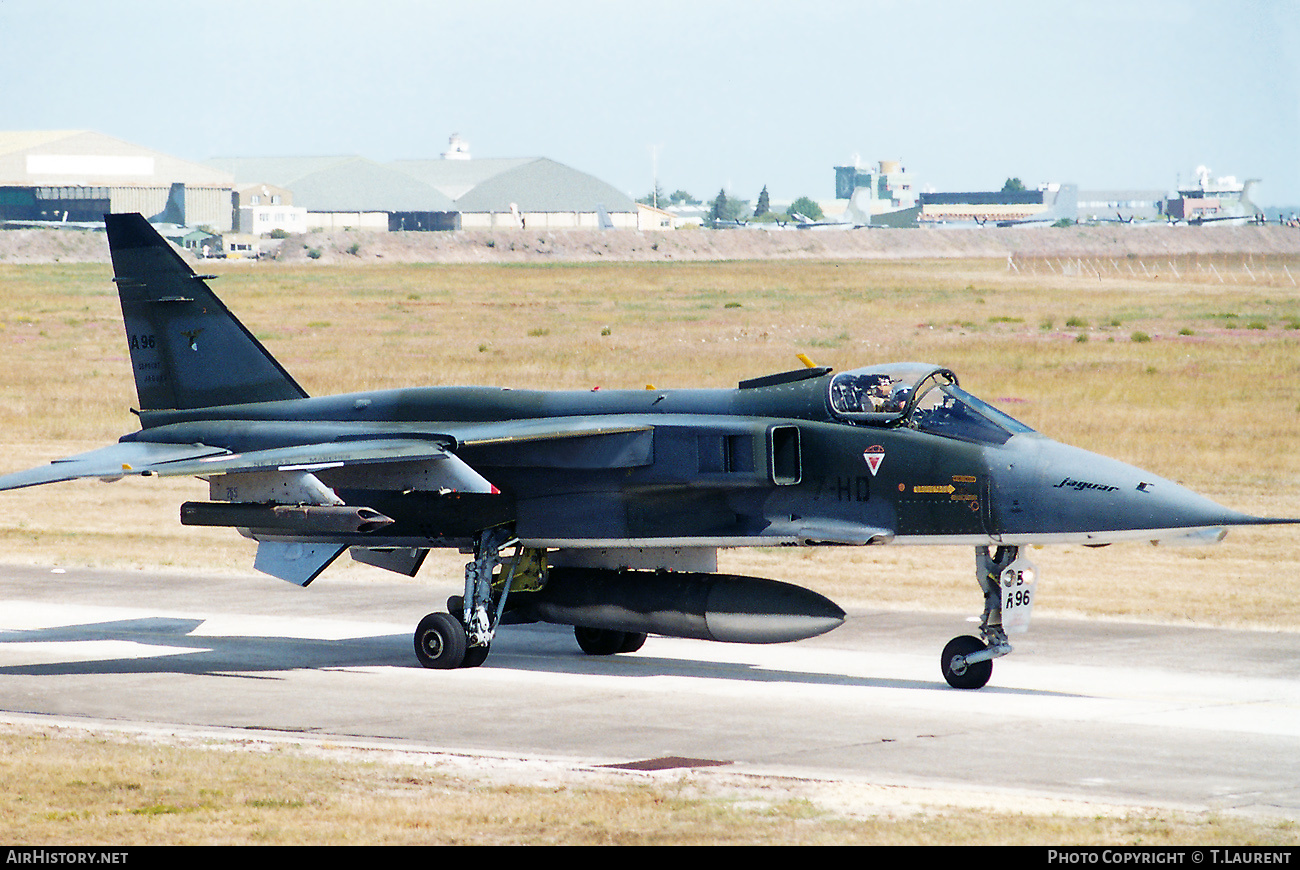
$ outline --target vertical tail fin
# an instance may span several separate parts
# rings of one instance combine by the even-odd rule
[[[1263,211],[1253,201],[1252,196],[1254,189],[1259,182],[1259,179],[1248,179],[1243,184],[1243,189],[1241,195],[1241,201],[1244,213],[1248,216],[1255,216]]]
[[[1055,220],[1066,219],[1074,222],[1078,217],[1078,189],[1076,184],[1062,184],[1059,188],[1056,196],[1046,215]]]
[[[222,405],[304,398],[306,393],[140,214],[107,214],[105,222],[141,410],[184,410]]]
[[[182,226],[186,224],[185,187],[183,183],[177,182],[171,184],[166,205],[163,211],[156,215],[152,216],[149,220],[161,223],[168,223]]]

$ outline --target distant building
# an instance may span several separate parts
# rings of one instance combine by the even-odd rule
[[[873,168],[865,168],[858,165],[834,167],[836,176],[835,198],[854,200],[865,213],[876,214],[914,207],[917,203],[917,194],[913,185],[913,178],[898,161],[882,160]]]
[[[637,203],[610,185],[588,174],[543,157],[468,159],[412,160],[397,161],[387,165],[451,199],[462,228],[514,227],[543,228],[597,228],[601,226],[601,213],[607,214],[614,227],[637,228],[640,224]]]
[[[445,160],[467,160],[471,159],[468,143],[461,139],[458,133],[453,133],[449,138],[449,149],[441,154],[441,158]]]
[[[0,221],[29,222],[101,222],[107,212],[138,212],[154,219],[227,231],[232,227],[231,201],[233,176],[216,168],[189,162],[94,132],[78,131],[0,131]]]
[[[206,164],[233,176],[241,191],[268,185],[292,194],[293,203],[305,209],[307,228],[319,229],[352,228],[385,231],[418,231],[500,227],[557,228],[601,227],[658,228],[663,215],[639,209],[632,199],[598,178],[543,157],[471,159],[467,143],[455,136],[441,159],[403,160],[381,164],[359,157],[218,158]]]
[[[1180,185],[1177,196],[1169,199],[1167,209],[1169,216],[1176,220],[1184,220],[1190,223],[1231,223],[1244,224],[1255,218],[1261,211],[1251,198],[1251,192],[1258,179],[1240,182],[1232,175],[1212,179],[1208,168],[1200,165],[1196,171],[1197,181],[1190,185]]]
[[[236,231],[243,234],[264,235],[279,231],[298,235],[307,231],[307,209],[293,205],[293,193],[287,189],[266,184],[236,185],[233,195],[233,224]]]
[[[1117,190],[1080,191],[1078,201],[1078,221],[1086,222],[1120,220],[1127,221],[1135,219],[1139,221],[1164,220],[1166,213],[1166,193],[1161,190]]]
[[[835,196],[838,201],[850,200],[843,209],[844,221],[868,222],[877,226],[971,226],[1053,222],[1066,218],[1080,223],[1166,221],[1243,223],[1260,219],[1261,209],[1250,199],[1255,179],[1242,182],[1231,176],[1212,179],[1206,166],[1196,168],[1196,181],[1171,194],[1159,189],[1096,189],[1077,192],[1077,201],[1071,206],[1075,185],[1043,185],[1031,190],[1007,191],[918,192],[912,176],[898,161],[884,161],[867,168],[855,158],[851,165],[835,166]]]
[[[959,222],[973,222],[980,223],[1029,219],[1046,210],[1050,200],[1045,190],[1010,191],[922,192],[919,198],[921,209],[918,222],[921,226]]]
[[[964,192],[921,192],[917,226],[927,227],[975,225],[1010,226],[1025,224],[1045,225],[1063,220],[1071,222],[1076,221],[1078,193],[1076,186],[1071,184],[1047,184],[1033,190],[972,191]]]
[[[222,236],[222,251],[219,255],[229,259],[255,259],[259,256],[260,236],[254,234],[238,233],[232,233]]]
[[[899,161],[882,160],[873,168],[863,168],[855,158],[854,165],[834,166],[836,177],[836,200],[849,200],[844,210],[844,220],[892,226],[914,226],[916,218],[917,196],[912,177]],[[824,209],[829,214],[832,209]]]
[[[169,234],[168,238],[177,245],[193,252],[200,257],[211,257],[224,256],[225,252],[222,235],[205,229],[196,228],[174,235]]]
[[[327,157],[218,158],[208,161],[208,165],[232,174],[240,190],[255,190],[262,186],[281,191],[283,196],[291,196],[294,206],[304,209],[305,229],[339,230],[346,229],[385,231],[397,229],[456,229],[458,225],[452,202],[446,195],[390,167],[354,155]]]

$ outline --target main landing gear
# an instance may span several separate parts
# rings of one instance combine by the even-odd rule
[[[449,613],[435,612],[427,615],[421,620],[416,630],[414,641],[417,658],[424,667],[436,669],[454,669],[463,665],[468,645],[468,637],[463,625]]]
[[[961,689],[979,689],[986,685],[992,675],[992,659],[1009,654],[1013,650],[1007,639],[1007,631],[1023,631],[1028,627],[1038,569],[1027,559],[1020,557],[1020,547],[998,547],[991,555],[988,547],[976,547],[976,574],[986,600],[980,626],[980,637],[960,636],[952,639],[944,648],[940,662],[943,675],[950,686]]]
[[[414,646],[417,658],[425,668],[448,669],[480,666],[486,659],[509,592],[520,585],[516,575],[526,573],[529,561],[517,541],[513,558],[503,559],[500,551],[512,542],[512,536],[505,527],[481,531],[475,544],[473,561],[466,564],[465,596],[453,596],[448,602],[449,612],[430,613],[420,621],[414,636]],[[493,572],[499,566],[503,567],[500,592],[494,595]]]
[[[474,549],[475,560],[466,565],[465,595],[448,599],[448,612],[430,613],[420,621],[413,638],[417,658],[425,668],[450,669],[479,666],[486,660],[495,631],[500,624],[508,596],[512,591],[535,592],[544,586],[544,554],[537,550],[524,550],[505,529],[491,529],[480,533]],[[579,646],[586,654],[604,656],[638,651],[646,641],[647,633],[575,626],[574,633]],[[515,555],[503,558],[500,552],[513,542]],[[494,569],[502,569],[494,578]]]

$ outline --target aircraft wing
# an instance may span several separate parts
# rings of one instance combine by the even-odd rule
[[[313,471],[333,467],[391,462],[441,459],[450,455],[445,445],[432,440],[389,438],[365,438],[278,447],[239,453],[226,451],[168,462],[151,469],[154,473],[169,476],[201,476],[274,470],[294,470]]]
[[[48,465],[0,476],[0,490],[87,478],[114,480],[128,475],[185,476],[205,476],[270,471],[316,471],[330,468],[398,462],[443,460],[443,474],[459,491],[492,493],[492,485],[454,456],[443,443],[426,439],[381,437],[279,447],[240,453],[201,444],[173,444],[138,441],[123,442],[53,462]]]
[[[337,468],[378,465],[399,462],[437,462],[440,484],[460,492],[489,493],[498,491],[493,485],[451,452],[445,444],[434,439],[372,437],[272,448],[247,452],[205,456],[166,464],[155,473],[170,475],[202,476],[270,471],[293,472],[314,472]]]
[[[535,420],[456,424],[446,430],[469,455],[493,466],[531,467],[557,469],[591,469],[636,468],[653,463],[654,425],[634,421],[620,422],[606,418],[602,421],[589,418],[551,418]]]
[[[123,441],[82,454],[59,459],[45,465],[0,476],[0,491],[85,478],[112,480],[127,476],[204,476],[270,471],[310,471],[401,462],[439,462],[443,473],[458,491],[491,493],[494,487],[455,455],[450,445],[454,444],[517,457],[508,465],[523,462],[549,467],[628,467],[644,463],[648,454],[650,425],[593,425],[590,420],[549,420],[450,424],[438,437],[415,437],[378,433],[368,436],[239,452],[200,443],[175,444],[137,440]]]
[[[82,478],[116,479],[128,475],[159,473],[159,469],[174,463],[228,454],[223,448],[197,444],[169,444],[145,442],[121,442],[95,450],[54,461],[47,465],[0,476],[0,491]]]

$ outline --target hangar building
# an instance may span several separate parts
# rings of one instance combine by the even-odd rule
[[[140,212],[153,221],[203,226],[222,233],[233,231],[260,235],[277,229],[299,233],[306,229],[443,230],[476,227],[637,227],[643,220],[640,208],[631,198],[592,176],[546,158],[471,159],[467,145],[456,136],[442,159],[399,161],[383,164],[358,156],[254,158],[222,158],[196,164],[91,131],[0,131],[0,223],[65,222],[100,222],[105,212]]]
[[[221,158],[208,161],[207,166],[232,175],[240,189],[265,184],[291,191],[294,205],[305,209],[308,228],[338,229],[347,228],[395,231],[506,227],[569,228],[601,226],[602,212],[614,227],[638,227],[639,206],[629,197],[601,180],[544,157],[470,159],[466,150],[453,148],[442,159],[404,160],[380,164],[359,156],[260,158]]]
[[[101,222],[104,212],[139,212],[156,219],[228,231],[232,228],[231,196],[234,177],[213,167],[192,163],[94,132],[93,131],[0,131],[0,222]]]
[[[439,190],[453,200],[463,228],[484,228],[502,226],[521,226],[544,228],[598,228],[601,224],[601,211],[608,215],[614,227],[638,228],[638,206],[632,199],[605,182],[547,158],[517,158],[410,160],[398,161],[389,165],[417,181]]]
[[[453,202],[440,192],[393,169],[359,156],[317,157],[221,158],[208,161],[207,165],[232,175],[240,195],[233,208],[238,211],[262,205],[252,201],[264,186],[277,191],[277,195],[292,201],[294,210],[301,210],[301,220],[306,229],[424,230],[456,228]],[[299,232],[286,226],[261,224],[245,231],[261,233],[279,228]]]

